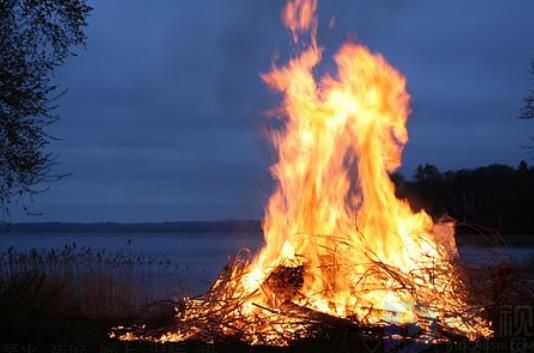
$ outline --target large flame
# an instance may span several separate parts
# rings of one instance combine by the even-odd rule
[[[491,335],[490,325],[475,313],[468,314],[467,291],[453,262],[457,254],[452,225],[435,224],[425,211],[413,212],[406,201],[397,199],[390,174],[400,166],[402,149],[408,140],[406,121],[410,110],[405,78],[380,55],[359,44],[345,43],[334,57],[338,73],[315,79],[314,70],[321,60],[322,51],[317,44],[316,0],[290,0],[283,12],[283,21],[291,32],[294,43],[303,49],[284,66],[276,67],[262,76],[267,85],[284,95],[279,111],[284,120],[284,128],[271,134],[279,158],[271,171],[278,185],[269,200],[263,224],[266,245],[251,262],[230,269],[228,275],[219,279],[205,298],[189,300],[185,312],[178,314],[182,324],[177,331],[164,335],[161,340],[179,340],[205,335],[202,318],[220,323],[218,330],[229,335],[238,332],[244,340],[253,343],[286,344],[288,334],[302,330],[306,336],[306,325],[284,316],[284,309],[303,308],[368,325],[415,323],[431,334],[433,323],[446,330],[472,338]]]
[[[294,0],[288,2],[283,15],[284,22],[291,31],[293,40],[299,42],[299,34],[310,31],[310,44],[284,67],[277,67],[262,76],[267,85],[281,92],[284,98],[281,108],[285,121],[285,129],[273,133],[272,138],[278,152],[278,161],[271,170],[278,183],[269,201],[263,225],[266,245],[252,265],[244,285],[247,292],[253,292],[261,286],[272,271],[280,267],[305,266],[304,282],[295,301],[317,310],[338,316],[364,318],[371,323],[383,322],[385,315],[400,323],[415,322],[422,316],[443,320],[442,313],[466,306],[458,296],[460,282],[454,271],[447,273],[447,278],[433,278],[431,273],[423,273],[436,264],[445,265],[457,254],[452,226],[434,227],[431,217],[423,211],[414,213],[406,201],[397,199],[394,186],[389,175],[400,166],[402,149],[408,140],[406,121],[410,111],[405,78],[381,56],[358,44],[345,43],[334,57],[337,68],[336,76],[326,75],[316,81],[313,71],[321,59],[321,50],[316,43],[316,0]],[[372,263],[379,263],[399,271],[421,292],[432,281],[432,289],[414,294],[399,288],[398,279],[372,273]],[[449,317],[443,324],[454,327],[469,337],[488,332],[484,326],[468,327],[459,320]],[[372,307],[375,314],[368,315]]]

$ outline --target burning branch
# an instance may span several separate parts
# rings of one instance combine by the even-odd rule
[[[117,337],[124,339],[140,338],[161,342],[193,339],[209,342],[235,340],[252,344],[285,345],[304,338],[313,338],[333,328],[338,330],[378,332],[386,327],[418,326],[419,337],[437,341],[458,335],[471,339],[492,334],[489,323],[482,317],[484,308],[469,306],[469,288],[454,260],[458,256],[452,223],[435,224],[426,212],[413,212],[406,201],[397,199],[390,174],[400,166],[402,150],[408,139],[406,121],[410,110],[405,78],[382,57],[363,46],[352,43],[345,43],[334,57],[337,73],[316,79],[313,69],[320,63],[322,50],[316,45],[316,0],[290,0],[284,12],[283,22],[292,32],[294,41],[304,47],[287,65],[275,68],[261,77],[269,86],[284,95],[281,107],[285,125],[282,130],[273,132],[273,142],[278,153],[278,161],[271,169],[278,186],[268,202],[263,226],[266,245],[255,258],[237,258],[224,269],[209,291],[200,297],[186,300],[185,309],[177,314],[178,324],[163,334],[153,335],[146,332],[116,332]],[[311,44],[300,43],[300,35],[308,30]]]

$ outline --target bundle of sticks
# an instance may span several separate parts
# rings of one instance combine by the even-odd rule
[[[224,268],[208,292],[198,297],[186,299],[184,308],[177,313],[177,322],[171,326],[151,329],[144,326],[116,328],[113,333],[114,337],[127,340],[144,340],[159,342],[197,340],[209,343],[235,341],[253,344],[285,346],[301,340],[322,337],[328,333],[336,332],[355,337],[372,337],[380,339],[389,336],[406,339],[418,339],[437,342],[448,340],[465,339],[465,335],[453,328],[443,325],[433,317],[418,317],[416,322],[404,325],[386,320],[371,323],[367,320],[367,316],[390,318],[398,313],[393,312],[387,313],[387,309],[365,306],[365,301],[356,299],[367,311],[367,315],[340,317],[323,312],[306,303],[305,298],[300,291],[303,285],[306,268],[305,264],[294,266],[279,266],[273,269],[257,291],[262,291],[262,295],[269,297],[268,304],[255,302],[258,292],[243,294],[235,284],[248,274],[250,261],[237,257]],[[446,319],[455,318],[468,328],[480,324],[480,314],[484,309],[484,305],[471,305],[460,307],[455,302],[447,303],[439,303],[440,298],[428,298],[432,291],[425,287],[432,286],[432,281],[444,281],[452,275],[459,276],[456,264],[453,269],[451,264],[436,264],[413,270],[409,273],[405,273],[387,264],[374,260],[367,263],[367,270],[361,274],[361,282],[368,276],[387,279],[388,290],[409,293],[420,303],[431,306]],[[461,288],[450,288],[449,290],[466,290]],[[428,278],[432,278],[429,284]]]

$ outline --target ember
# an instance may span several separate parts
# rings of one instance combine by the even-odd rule
[[[316,40],[317,25],[315,0],[289,0],[283,14],[283,21],[291,32],[296,48],[303,48],[287,65],[275,68],[261,76],[267,85],[281,93],[284,98],[279,110],[284,119],[284,128],[271,134],[279,159],[271,169],[278,186],[268,202],[263,225],[266,246],[252,260],[237,259],[224,271],[205,295],[187,300],[184,310],[177,313],[177,326],[164,333],[115,332],[121,339],[147,339],[159,342],[198,339],[209,342],[231,338],[251,344],[286,345],[298,339],[314,337],[323,327],[384,327],[388,325],[417,325],[425,339],[439,341],[455,335],[473,339],[492,335],[490,325],[482,316],[483,308],[469,305],[470,292],[461,272],[455,265],[457,252],[452,223],[435,224],[425,212],[413,212],[407,202],[396,198],[394,186],[389,175],[400,166],[402,150],[408,139],[406,123],[410,108],[405,78],[381,56],[358,44],[345,43],[334,57],[338,73],[317,79],[313,73],[323,54]]]

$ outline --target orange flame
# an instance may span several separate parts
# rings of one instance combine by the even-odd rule
[[[251,262],[231,268],[226,276],[218,279],[211,290],[203,298],[186,301],[186,310],[178,314],[181,323],[177,330],[161,336],[158,341],[175,341],[206,336],[205,328],[211,321],[222,323],[214,328],[224,334],[238,334],[249,343],[287,344],[287,333],[306,332],[308,326],[283,314],[284,308],[301,308],[371,325],[415,323],[431,334],[433,324],[471,339],[492,334],[490,326],[480,315],[480,310],[467,310],[468,291],[453,261],[457,255],[453,225],[435,224],[426,212],[413,212],[406,201],[397,199],[390,176],[401,164],[402,149],[408,140],[406,121],[410,110],[405,78],[381,56],[358,44],[345,43],[334,57],[337,73],[316,79],[313,71],[321,60],[322,51],[316,44],[317,0],[289,0],[282,16],[294,42],[301,45],[300,34],[310,33],[310,43],[284,66],[276,67],[262,76],[267,85],[283,94],[283,101],[280,108],[285,124],[283,130],[271,133],[279,159],[272,169],[277,186],[268,203],[263,224],[265,246]],[[272,275],[286,278],[278,289],[272,283]],[[135,339],[130,333],[122,339]]]
[[[343,317],[354,316],[360,321],[364,316],[369,323],[384,322],[384,315],[369,315],[369,309],[395,313],[394,321],[401,323],[414,322],[422,316],[443,320],[443,312],[460,308],[466,304],[447,288],[453,281],[456,286],[462,285],[452,268],[448,278],[433,279],[429,276],[412,276],[413,272],[431,267],[430,262],[452,267],[449,262],[457,253],[452,226],[435,225],[425,212],[414,213],[406,201],[397,199],[389,174],[400,166],[402,149],[408,140],[406,121],[410,111],[405,78],[380,55],[372,53],[366,47],[352,43],[345,43],[334,57],[338,69],[336,76],[326,75],[317,81],[312,72],[321,60],[321,51],[316,44],[316,0],[290,0],[283,13],[283,21],[292,32],[294,41],[298,40],[298,32],[311,31],[311,44],[285,66],[277,67],[262,76],[267,85],[282,93],[284,98],[281,108],[285,121],[285,128],[271,135],[278,154],[278,162],[271,168],[278,185],[268,204],[263,224],[266,245],[252,264],[250,274],[244,284],[246,291],[250,293],[260,288],[271,272],[280,266],[306,265],[304,282],[299,292],[302,299],[292,298],[295,302],[329,314]],[[397,270],[421,287],[433,280],[433,289],[418,297],[394,287],[395,281],[371,273],[369,263],[380,263]],[[456,318],[447,318],[443,325],[452,327],[471,337],[491,334],[487,324],[481,319],[477,327],[469,327]],[[441,311],[429,309],[435,299],[445,303]]]
[[[298,33],[307,32],[311,31],[312,38],[315,38],[317,27],[317,18],[315,14],[317,7],[317,0],[289,0],[283,12],[282,17],[283,22],[292,34],[292,38],[295,43],[298,42],[299,38]]]

